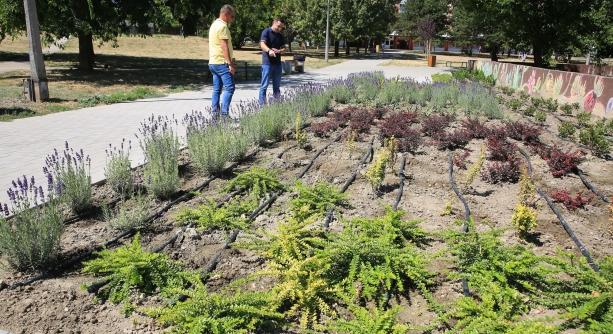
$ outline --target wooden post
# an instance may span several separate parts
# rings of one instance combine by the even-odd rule
[[[24,0],[24,6],[27,32],[29,43],[29,56],[31,68],[31,76],[34,86],[34,99],[38,102],[44,101],[49,99],[49,95],[47,79],[40,38],[40,29],[35,0]]]

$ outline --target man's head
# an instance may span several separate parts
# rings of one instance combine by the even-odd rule
[[[285,20],[281,18],[278,17],[274,19],[272,23],[272,30],[276,32],[281,32],[284,30],[285,26]]]
[[[236,12],[234,8],[230,5],[227,4],[221,7],[220,11],[219,18],[225,22],[229,24],[233,22],[234,21]]]

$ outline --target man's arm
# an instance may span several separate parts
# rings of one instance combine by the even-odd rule
[[[235,74],[236,70],[235,64],[233,62],[230,56],[229,48],[228,43],[228,39],[220,39],[220,42],[224,58],[224,59],[229,66],[230,72],[233,76]]]
[[[268,53],[268,55],[272,57],[276,57],[276,55],[274,49],[268,47],[267,42],[268,42],[266,34],[266,31],[263,31],[261,37],[260,43],[260,47],[262,51]]]

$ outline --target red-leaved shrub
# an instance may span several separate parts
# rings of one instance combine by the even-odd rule
[[[459,129],[452,132],[441,132],[433,134],[432,137],[439,150],[444,150],[446,149],[453,150],[464,147],[468,144],[472,136],[467,130],[463,129]]]
[[[577,192],[574,197],[567,191],[559,189],[551,192],[550,194],[554,201],[562,204],[569,210],[573,211],[579,208],[584,208],[586,204],[587,204],[592,200],[593,196],[583,196],[581,192]]]
[[[383,107],[376,107],[372,109],[371,110],[370,112],[373,119],[382,119],[383,116],[387,113],[387,109]]]
[[[432,115],[422,120],[421,124],[422,126],[422,132],[426,135],[431,136],[434,134],[444,131],[446,127],[448,127],[450,123],[453,119],[453,115]]]
[[[487,138],[493,137],[494,138],[502,139],[506,139],[508,136],[506,127],[500,126],[495,126],[488,129]]]
[[[466,160],[469,155],[470,155],[470,151],[466,150],[465,150],[461,153],[455,153],[453,156],[453,164],[458,168],[466,170],[467,166],[466,167],[467,162]]]
[[[345,126],[348,122],[353,112],[355,112],[357,109],[353,107],[349,107],[339,110],[338,110],[333,114],[333,118],[342,126]]]
[[[340,125],[336,119],[327,119],[327,120],[317,123],[313,123],[310,125],[310,129],[314,134],[315,136],[320,137],[324,137],[328,135],[339,127],[339,125]]]
[[[487,155],[488,160],[501,161],[508,161],[514,159],[517,149],[516,145],[506,140],[495,137],[488,137],[487,141],[488,157]]]
[[[356,131],[358,133],[363,133],[368,132],[373,121],[374,120],[371,113],[369,111],[362,109],[357,109],[351,113],[349,120],[349,126],[352,131]]]
[[[547,162],[551,172],[554,177],[561,177],[569,173],[576,171],[578,164],[584,160],[584,154],[580,151],[569,151],[565,152],[561,150],[556,147],[554,147],[549,150],[548,158],[544,158]]]
[[[516,121],[514,122],[509,122],[506,124],[506,128],[508,136],[516,140],[527,142],[534,142],[539,140],[539,136],[542,132],[540,128],[521,121]]]
[[[475,139],[483,139],[487,137],[490,132],[487,126],[477,118],[468,118],[462,122],[463,128],[470,133],[471,137]]]
[[[402,138],[398,138],[398,150],[401,152],[414,152],[422,145],[423,141],[421,134],[418,130],[410,128],[406,128],[404,132]]]
[[[399,139],[406,137],[408,131],[415,131],[411,129],[411,124],[416,123],[417,121],[417,114],[412,112],[398,112],[390,115],[386,118],[381,121],[379,125],[382,135],[387,138],[392,137],[392,136]]]
[[[495,184],[505,182],[511,183],[515,183],[518,181],[520,174],[520,164],[519,159],[514,158],[506,161],[498,161],[490,162],[482,172],[481,177],[484,181]]]

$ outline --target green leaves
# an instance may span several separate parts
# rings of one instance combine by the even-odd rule
[[[243,201],[235,200],[229,202],[223,206],[219,207],[214,201],[210,200],[194,209],[188,208],[181,211],[177,216],[177,221],[184,224],[191,223],[195,223],[199,230],[206,231],[216,229],[227,230],[240,229],[244,229],[248,227],[248,215],[257,208],[258,203],[255,198],[251,197]]]
[[[130,245],[123,246],[115,250],[107,250],[101,251],[96,259],[85,262],[83,272],[105,277],[110,282],[98,291],[97,297],[104,301],[109,300],[116,304],[123,302],[126,306],[130,304],[130,298],[133,292],[139,292],[147,294],[152,294],[159,291],[161,295],[167,298],[176,297],[175,290],[186,288],[196,283],[199,279],[197,274],[185,272],[180,264],[171,260],[166,256],[162,254],[146,252],[140,245],[140,235],[137,235]]]
[[[295,185],[294,190],[298,195],[290,201],[290,209],[294,217],[299,220],[305,220],[312,216],[317,217],[322,217],[329,210],[339,206],[344,207],[348,207],[347,197],[332,185],[327,183],[321,182],[317,183],[313,186],[305,186],[299,180]]]
[[[285,190],[285,186],[280,182],[274,173],[274,171],[255,166],[246,171],[239,174],[233,179],[228,184],[225,188],[225,192],[236,191],[245,191],[250,195],[254,196],[261,199],[269,195],[274,192],[279,192]]]

